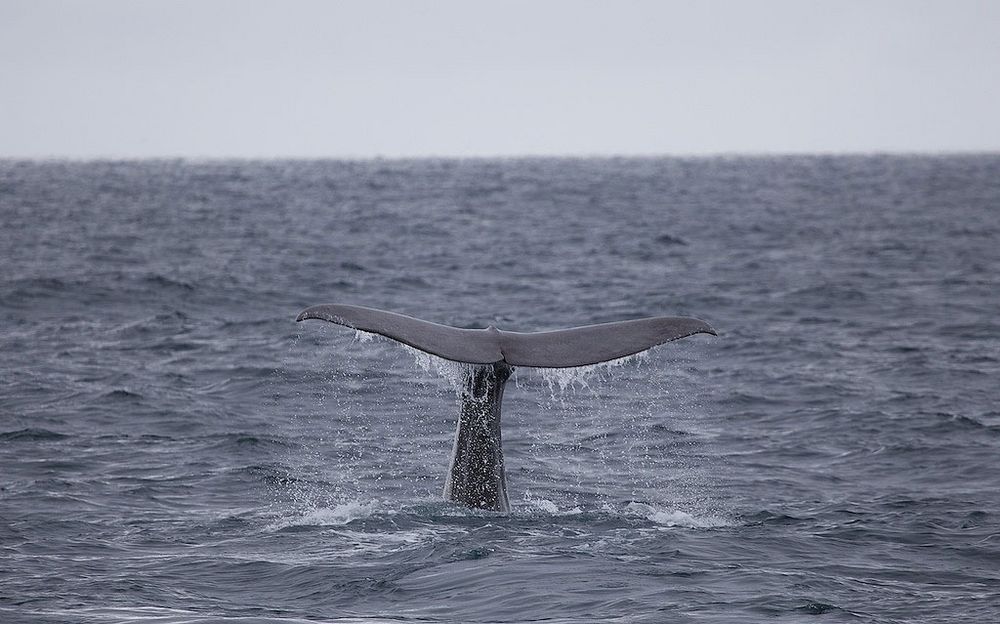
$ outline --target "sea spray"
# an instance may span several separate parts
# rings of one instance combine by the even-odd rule
[[[599,393],[591,386],[590,381],[594,379],[603,382],[610,380],[615,370],[621,367],[635,364],[638,367],[648,360],[649,354],[647,350],[625,357],[585,366],[561,368],[538,368],[530,370],[536,371],[549,388],[550,398],[562,401],[567,395],[567,391],[574,393],[577,389],[584,390],[595,396]]]
[[[608,501],[643,500],[667,510],[672,504],[697,515],[704,502],[705,465],[696,449],[704,438],[691,432],[700,411],[693,408],[701,381],[686,374],[698,352],[673,344],[591,366],[556,369],[514,367],[514,391],[505,395],[504,440],[511,489],[529,488],[560,509],[595,508]],[[314,395],[310,413],[302,419],[322,428],[293,463],[301,467],[300,479],[286,486],[294,507],[305,512],[378,497],[385,501],[400,496],[400,502],[439,495],[453,441],[459,399],[473,365],[447,360],[385,338],[369,332],[355,331],[330,343],[325,362],[314,365],[324,370],[324,389]],[[371,423],[369,413],[395,414]],[[424,441],[421,449],[414,448],[414,438]]]

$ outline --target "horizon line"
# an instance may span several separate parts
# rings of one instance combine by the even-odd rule
[[[132,162],[139,161],[162,162],[174,161],[191,162],[241,162],[286,161],[292,162],[325,161],[360,162],[436,160],[445,161],[478,160],[552,160],[681,159],[698,160],[754,158],[835,157],[931,157],[1000,156],[1000,149],[980,150],[889,150],[751,151],[683,152],[542,153],[418,154],[390,154],[270,155],[173,155],[169,154],[131,155],[98,154],[88,155],[0,155],[0,162]]]

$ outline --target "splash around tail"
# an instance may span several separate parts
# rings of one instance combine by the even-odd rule
[[[655,317],[600,324],[545,332],[526,333],[502,331],[492,326],[485,329],[462,329],[430,322],[391,312],[366,307],[338,304],[324,304],[306,308],[295,320],[317,319],[384,336],[430,354],[452,361],[473,364],[465,378],[465,386],[460,396],[461,409],[444,494],[445,498],[475,508],[504,512],[510,509],[503,458],[500,419],[504,387],[515,366],[547,368],[565,368],[591,365],[627,357],[664,343],[700,333],[717,335],[714,329],[703,320],[687,317]]]

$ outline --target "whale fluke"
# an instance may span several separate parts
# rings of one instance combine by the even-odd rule
[[[340,304],[325,304],[308,307],[295,320],[319,319],[384,336],[445,359],[473,364],[506,364],[510,366],[557,368],[584,366],[626,357],[658,345],[699,333],[716,334],[715,330],[702,320],[688,317],[656,317],[592,325],[553,331],[526,333],[503,331],[492,327],[485,329],[462,329],[430,322],[404,315],[366,307]]]
[[[698,319],[682,317],[659,317],[601,324],[547,332],[523,333],[502,331],[492,327],[485,329],[462,329],[434,323],[395,313],[353,305],[326,304],[308,307],[295,320],[320,319],[367,332],[376,333],[445,359],[471,364],[465,372],[464,387],[460,395],[461,407],[449,471],[444,488],[444,498],[476,508],[505,512],[510,510],[505,475],[500,423],[503,392],[514,366],[559,368],[589,365],[625,357],[664,343],[698,333],[717,334],[708,324]]]

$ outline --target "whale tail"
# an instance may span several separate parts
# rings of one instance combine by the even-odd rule
[[[557,368],[584,366],[625,357],[664,343],[700,333],[716,335],[715,330],[702,320],[686,317],[655,317],[585,326],[553,331],[526,333],[504,331],[491,327],[484,329],[462,329],[430,322],[399,314],[366,307],[336,304],[325,304],[308,307],[295,320],[319,319],[387,337],[444,359],[473,364],[506,364],[510,366]]]
[[[505,512],[510,510],[501,441],[500,417],[504,386],[515,366],[560,368],[590,365],[631,355],[661,344],[699,333],[716,334],[708,324],[698,319],[681,317],[657,317],[587,326],[547,332],[523,333],[502,331],[492,327],[485,329],[460,329],[381,310],[351,305],[327,304],[306,308],[296,320],[320,319],[363,331],[379,334],[445,359],[476,365],[468,370],[460,400],[461,406],[450,466],[444,489],[444,498],[476,508]]]

